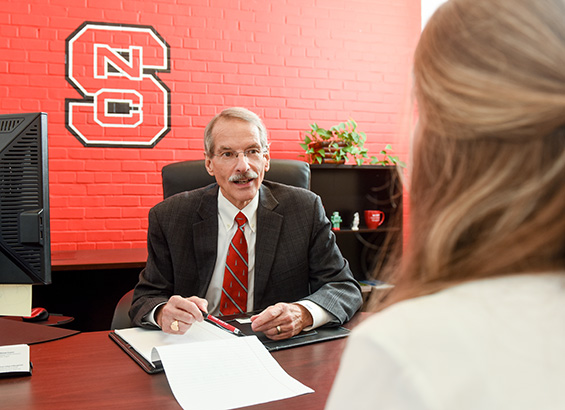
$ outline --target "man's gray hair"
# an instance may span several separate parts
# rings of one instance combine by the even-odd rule
[[[259,136],[261,147],[264,152],[268,152],[269,146],[267,136],[267,130],[263,122],[259,116],[250,110],[240,107],[232,107],[224,110],[213,118],[206,127],[204,133],[204,146],[206,155],[210,157],[214,155],[214,142],[212,132],[214,126],[219,119],[232,119],[244,121],[252,124],[256,126],[259,132]]]

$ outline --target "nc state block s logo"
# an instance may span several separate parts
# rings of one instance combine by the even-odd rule
[[[153,28],[144,26],[120,25],[86,22],[66,39],[66,79],[81,95],[83,99],[66,99],[66,127],[84,146],[127,147],[152,147],[170,131],[170,90],[157,76],[157,72],[169,72],[169,47]]]

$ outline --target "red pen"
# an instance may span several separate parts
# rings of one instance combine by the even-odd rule
[[[238,336],[244,336],[244,334],[237,328],[209,314],[202,311],[201,311],[203,316],[205,320],[220,327],[221,328],[234,334]]]

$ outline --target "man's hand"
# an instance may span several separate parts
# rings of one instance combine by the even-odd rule
[[[313,324],[313,320],[311,315],[308,310],[299,304],[278,303],[269,307],[259,314],[251,317],[252,325],[252,330],[256,332],[263,332],[269,338],[273,340],[280,340],[289,338],[299,333],[305,328]]]
[[[173,295],[166,304],[158,308],[155,314],[155,319],[157,323],[165,333],[178,334],[184,334],[191,326],[196,321],[200,322],[203,321],[203,316],[201,311],[207,312],[208,301],[194,296],[188,298],[184,298],[177,295]]]

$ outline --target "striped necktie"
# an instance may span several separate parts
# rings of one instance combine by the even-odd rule
[[[244,225],[246,222],[246,218],[244,214],[240,212],[234,217],[238,227],[230,243],[226,260],[221,300],[220,301],[220,315],[227,315],[246,312],[247,308],[248,268],[248,258],[247,243],[244,234]]]

